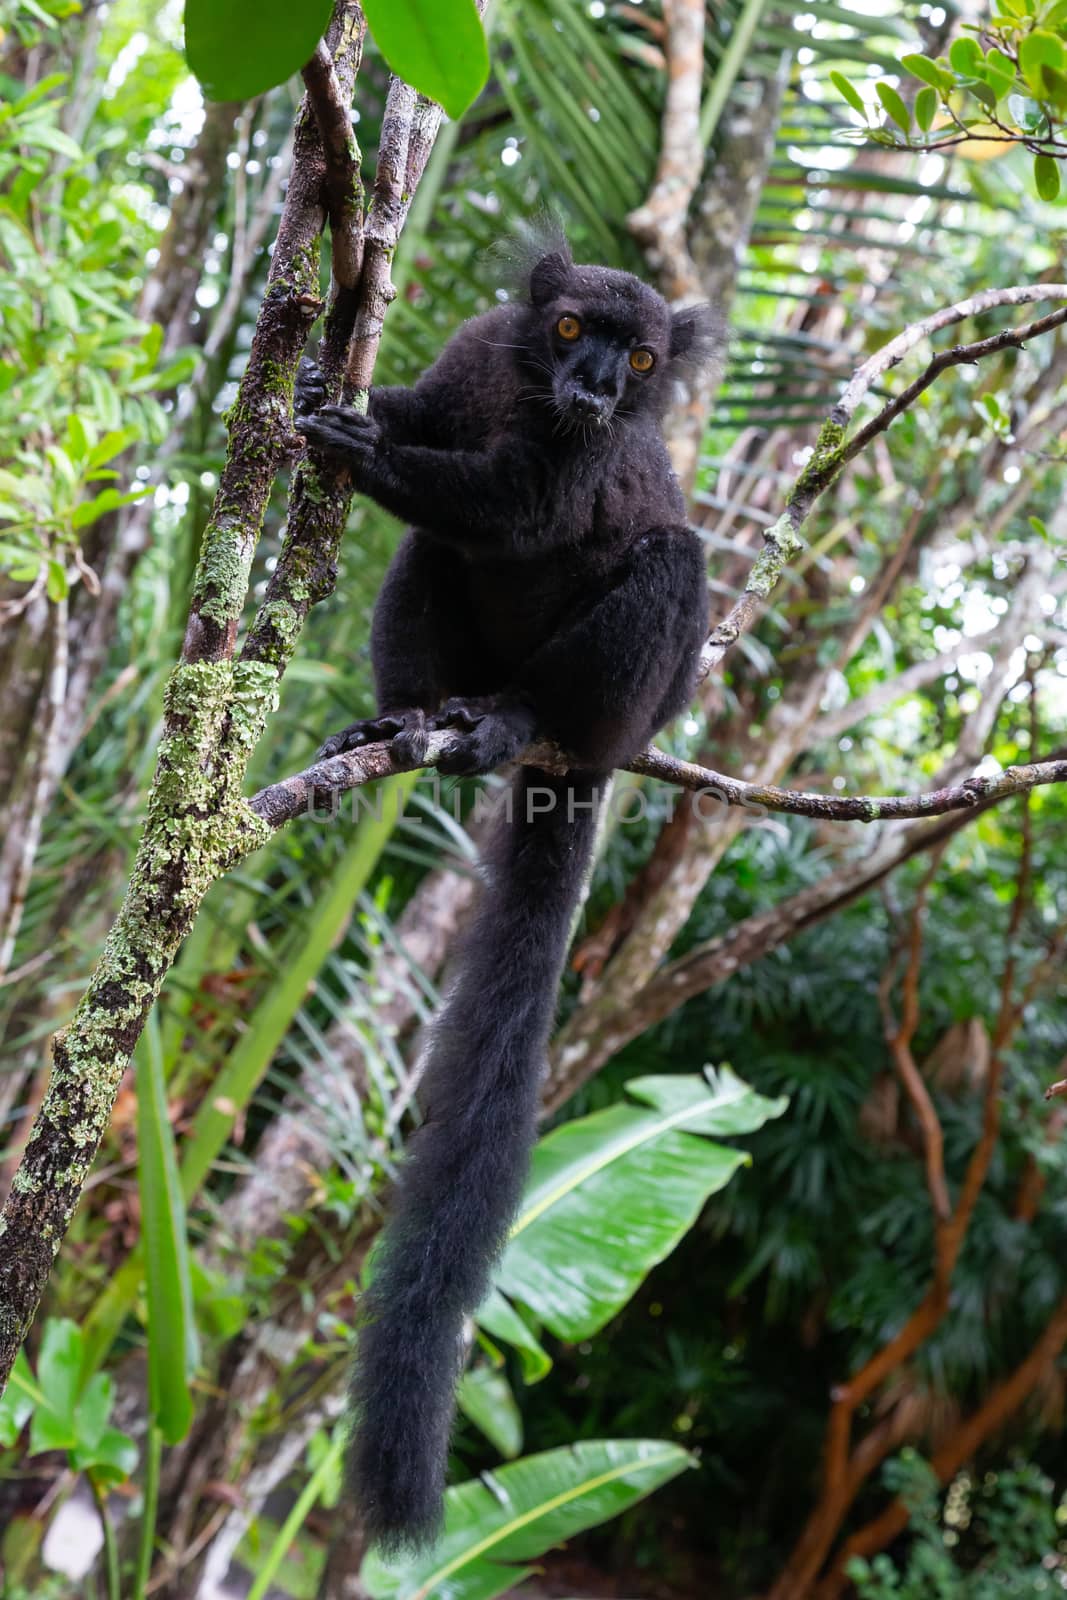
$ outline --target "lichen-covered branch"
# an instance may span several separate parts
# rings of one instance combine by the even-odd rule
[[[295,369],[317,310],[319,239],[325,220],[323,150],[313,115],[306,100],[298,112],[291,179],[247,368],[229,422],[228,453],[213,511],[205,531],[181,659],[166,692],[163,734],[146,822],[126,897],[87,990],[68,1027],[55,1039],[52,1078],[0,1220],[0,1384],[6,1377],[32,1317],[108,1120],[122,1074],[167,971],[208,887],[228,862],[265,840],[269,831],[241,798],[247,764],[275,695],[277,669],[271,661],[232,659],[255,544],[274,477],[290,449],[290,400]],[[338,0],[330,35],[335,72],[350,97],[358,56],[354,22],[361,19],[355,0]]]

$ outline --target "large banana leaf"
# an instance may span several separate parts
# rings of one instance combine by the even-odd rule
[[[528,1457],[447,1491],[445,1532],[431,1551],[387,1563],[372,1553],[365,1561],[360,1576],[372,1600],[493,1600],[521,1582],[531,1569],[522,1565],[583,1530],[613,1518],[694,1463],[692,1457],[675,1445],[653,1440],[590,1441]]]
[[[627,1302],[650,1269],[670,1252],[695,1220],[708,1197],[723,1187],[748,1157],[745,1152],[713,1142],[711,1135],[727,1137],[752,1132],[784,1111],[787,1100],[762,1098],[726,1068],[705,1075],[649,1077],[632,1080],[626,1090],[641,1105],[619,1104],[559,1127],[537,1145],[523,1205],[495,1279],[496,1289],[527,1306],[556,1336],[572,1341],[591,1337]]]

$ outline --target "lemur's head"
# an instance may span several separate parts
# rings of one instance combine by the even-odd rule
[[[604,267],[574,264],[561,238],[535,260],[529,273],[527,296],[528,318],[525,343],[532,382],[541,383],[564,431],[589,433],[617,418],[623,421],[644,412],[662,413],[671,397],[672,380],[682,363],[701,363],[710,358],[715,343],[713,317],[706,303],[672,311],[661,295],[630,273]]]

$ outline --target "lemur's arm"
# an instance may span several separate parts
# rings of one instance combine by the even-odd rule
[[[433,411],[414,389],[397,386],[376,387],[370,390],[368,406],[369,416],[389,432],[389,437],[399,443],[430,444],[438,442],[432,430]],[[294,386],[294,419],[304,422],[326,405],[327,395],[325,382],[318,364],[306,357],[300,362]]]
[[[538,531],[534,513],[537,462],[520,440],[512,440],[482,449],[442,449],[395,440],[390,425],[383,427],[377,419],[373,413],[365,417],[344,406],[325,406],[313,416],[299,416],[294,424],[313,446],[340,456],[347,464],[357,488],[396,516],[465,551],[472,553],[520,549],[534,540]]]

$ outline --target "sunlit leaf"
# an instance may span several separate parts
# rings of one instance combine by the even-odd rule
[[[876,91],[881,102],[888,115],[904,134],[909,134],[911,125],[911,115],[899,92],[888,83],[880,80],[876,84]]]
[[[932,126],[937,112],[938,102],[937,92],[931,86],[926,86],[917,92],[914,104],[915,119],[918,126],[924,132],[929,131]]]
[[[830,72],[829,77],[834,86],[854,111],[866,118],[867,113],[865,104],[857,89],[839,72],[835,70]]]
[[[205,95],[212,100],[246,100],[290,79],[310,59],[330,20],[333,0],[303,0],[297,5],[288,0],[185,0],[185,51],[189,66],[198,79]]]
[[[365,0],[363,8],[376,43],[395,74],[425,95],[441,104],[452,119],[458,119],[476,98],[486,83],[489,70],[488,50],[483,25],[472,0]]]

